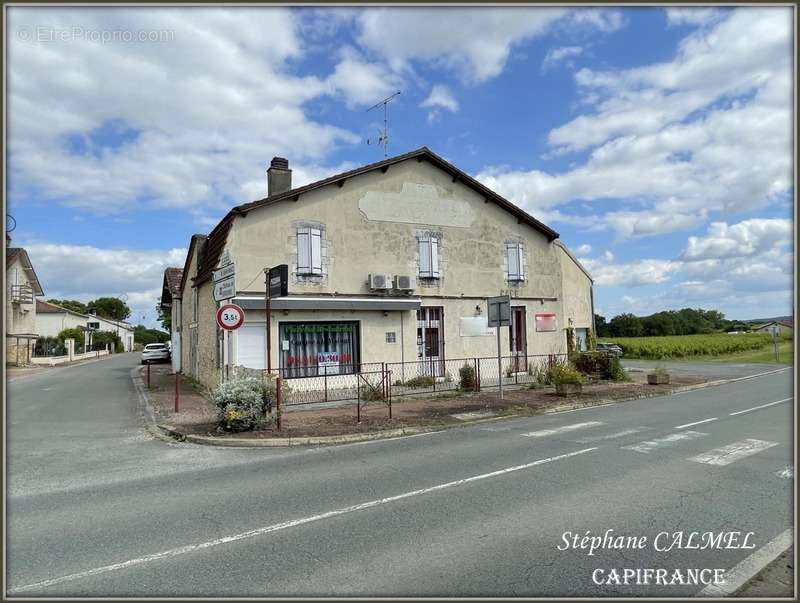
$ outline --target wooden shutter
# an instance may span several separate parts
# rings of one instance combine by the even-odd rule
[[[312,228],[310,231],[310,255],[311,259],[310,266],[312,274],[322,274],[321,242],[321,230]]]
[[[297,272],[300,274],[310,274],[312,271],[311,260],[311,233],[309,228],[299,228],[297,231],[297,255],[298,259],[297,264]]]
[[[430,265],[431,277],[438,278],[440,274],[439,265],[439,240],[435,237],[430,237],[430,258],[431,260]]]
[[[432,277],[431,268],[431,254],[430,237],[424,236],[419,238],[418,242],[419,254],[419,277]]]
[[[506,243],[508,271],[508,280],[511,281],[519,280],[520,271],[518,245],[517,243]]]

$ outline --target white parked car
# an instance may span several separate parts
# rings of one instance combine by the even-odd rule
[[[155,362],[170,361],[170,351],[165,343],[152,343],[145,346],[142,353],[141,364],[146,364]]]

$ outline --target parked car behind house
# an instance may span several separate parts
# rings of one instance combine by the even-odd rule
[[[148,344],[144,347],[142,354],[141,364],[144,364],[156,362],[168,362],[170,359],[170,352],[166,344],[162,343],[154,343]]]
[[[597,351],[609,353],[619,357],[623,357],[623,351],[621,347],[616,344],[610,343],[597,343],[596,346]]]

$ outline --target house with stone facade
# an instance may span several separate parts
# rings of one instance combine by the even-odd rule
[[[425,147],[293,189],[288,160],[274,157],[267,172],[267,197],[232,208],[208,235],[193,235],[177,290],[170,291],[170,300],[180,299],[181,310],[172,314],[181,337],[181,370],[210,387],[219,382],[228,366],[271,367],[287,379],[355,373],[370,363],[419,363],[434,379],[450,378],[449,360],[496,356],[496,332],[487,326],[487,297],[507,294],[512,298],[511,326],[501,328],[501,348],[511,371],[524,370],[529,356],[567,353],[568,345],[585,348],[591,336],[593,313],[592,277],[560,241],[558,233]],[[235,296],[229,300],[245,309],[243,327],[229,333],[216,327],[213,274],[224,254],[235,264]],[[288,294],[271,300],[271,320],[266,324],[265,268],[286,264]],[[267,359],[267,328],[270,342]]]
[[[30,363],[36,340],[39,336],[36,326],[36,296],[43,295],[43,290],[27,252],[24,248],[6,247],[6,364],[25,365]]]

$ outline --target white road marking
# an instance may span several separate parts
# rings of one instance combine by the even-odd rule
[[[610,434],[607,434],[599,436],[595,436],[584,438],[577,440],[580,443],[590,443],[607,440],[614,439],[641,432],[643,430],[650,428],[642,427],[640,428],[633,428]]]
[[[478,419],[491,417],[496,416],[497,413],[492,411],[474,411],[468,412],[454,414],[450,415],[450,416],[459,420],[465,421]]]
[[[724,466],[734,462],[742,458],[749,456],[778,445],[778,442],[773,442],[754,439],[746,439],[707,452],[687,459],[696,462],[720,466]]]
[[[729,413],[730,416],[734,416],[754,411],[760,409],[783,403],[791,400],[794,398],[789,398],[783,399],[747,409],[735,412]]]
[[[617,403],[612,402],[607,402],[609,403],[604,403],[566,410],[550,411],[546,410],[544,414],[550,415],[554,415],[563,414],[582,411],[591,410],[602,407],[611,406]]]
[[[525,437],[541,437],[553,435],[601,425],[605,424],[603,422],[595,421],[589,421],[591,422],[578,423],[550,429],[547,429],[519,434]]]
[[[782,478],[789,479],[793,479],[794,475],[793,466],[789,465],[783,469],[775,473],[777,476]]]
[[[790,528],[780,534],[774,539],[761,548],[755,551],[725,574],[725,583],[721,585],[709,584],[699,592],[697,596],[710,597],[728,597],[732,595],[764,568],[777,558],[793,544],[793,530]]]
[[[153,561],[170,558],[200,550],[252,538],[266,534],[338,516],[368,509],[409,498],[515,472],[594,451],[598,447],[593,447],[538,460],[532,462],[503,469],[403,493],[398,495],[377,499],[311,516],[262,527],[240,533],[211,540],[206,542],[179,547],[133,559],[51,579],[12,588],[7,593],[17,593],[45,588],[58,584],[77,580],[139,565]]]
[[[649,453],[653,450],[664,447],[668,447],[674,445],[680,441],[696,439],[708,435],[707,433],[691,431],[682,432],[668,435],[662,438],[641,442],[637,444],[629,446],[623,446],[622,449],[631,450],[643,453]]]
[[[674,427],[676,428],[674,429],[683,429],[689,427],[714,421],[718,420],[718,418],[714,417],[713,418],[709,418],[707,419],[694,422]]]

